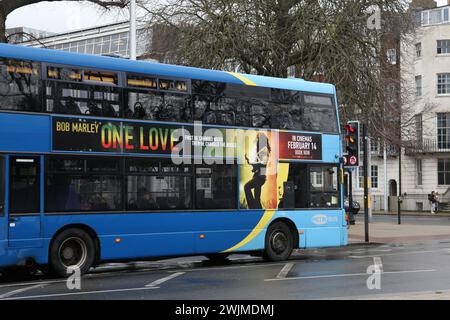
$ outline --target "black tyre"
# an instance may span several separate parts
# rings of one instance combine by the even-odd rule
[[[78,267],[81,273],[82,274],[86,273],[94,263],[96,254],[94,241],[88,233],[80,229],[66,229],[58,235],[56,237],[52,243],[50,250],[50,269],[57,275],[63,277],[67,277],[71,275],[66,271],[70,268]]]
[[[294,237],[290,228],[283,222],[279,221],[272,224],[268,229],[266,235],[264,256],[267,260],[272,261],[280,261],[287,260],[290,256],[293,250],[294,246]]]

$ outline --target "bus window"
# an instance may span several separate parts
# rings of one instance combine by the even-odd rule
[[[160,121],[181,122],[187,122],[192,120],[191,104],[189,95],[165,92],[165,93],[149,91],[128,90],[126,95],[127,97],[127,108],[125,111],[125,117],[130,118]]]
[[[0,216],[2,216],[4,215],[5,199],[5,171],[4,158],[2,157],[0,157]]]
[[[48,81],[46,88],[46,111],[49,112],[64,114],[85,115],[111,117],[118,117],[120,114],[120,105],[118,89],[114,87],[102,86],[90,86],[73,83],[67,83],[59,81]]]
[[[306,164],[298,163],[279,163],[280,169],[282,172],[281,168],[288,171],[288,175],[287,180],[282,182],[284,183],[280,186],[278,191],[281,198],[278,207],[286,209],[303,209],[308,208],[308,187],[308,167]]]
[[[15,214],[40,213],[40,162],[38,157],[16,157],[11,158],[10,167],[10,195],[9,212]]]
[[[42,108],[40,89],[40,64],[37,63],[13,60],[0,59],[0,110],[10,110],[21,111],[40,112]]]
[[[196,209],[236,209],[236,165],[217,165],[215,166],[200,166],[196,167],[196,184],[195,182],[196,190]]]
[[[121,172],[120,159],[116,158],[93,157],[85,158],[75,158],[54,156],[47,158],[47,164],[45,192],[45,212],[69,212],[102,211],[114,211],[122,209],[122,202],[121,198],[122,190],[122,177]]]
[[[172,164],[170,160],[162,160],[160,164],[162,170],[158,170],[159,174],[155,174],[155,161],[139,161],[139,168],[137,172],[136,162],[129,158],[127,165],[127,209],[132,211],[141,210],[184,210],[192,208],[191,189],[191,173],[190,166],[176,166]],[[144,168],[147,162],[148,169]]]
[[[232,98],[219,97],[217,96],[201,95],[203,96],[195,96],[194,101],[194,114],[195,120],[201,121],[206,124],[234,125],[236,117],[235,111],[236,99]]]
[[[311,125],[311,129],[315,131],[338,133],[337,123],[337,119],[336,110],[334,105],[331,96],[321,96],[317,95],[305,94],[303,106],[305,122]]]
[[[338,167],[325,166],[310,166],[310,192],[311,196],[310,201],[310,208],[320,208],[339,207],[338,194],[339,196],[338,185]]]

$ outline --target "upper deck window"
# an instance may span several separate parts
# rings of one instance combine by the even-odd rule
[[[106,84],[112,84],[117,85],[118,83],[118,76],[116,73],[100,71],[90,70],[84,70],[84,80],[87,81],[91,81],[98,82]]]
[[[304,120],[306,125],[307,123],[308,130],[317,131],[336,133],[338,132],[337,121],[337,117],[336,110],[333,103],[333,99],[329,96],[324,96],[309,94],[305,94],[304,97],[303,107],[304,111]]]
[[[146,77],[142,76],[128,75],[127,80],[127,85],[131,87],[141,88],[152,89],[157,89],[157,80],[156,78]]]
[[[159,81],[158,86],[160,90],[167,91],[173,91],[177,92],[186,93],[188,92],[188,86],[186,81],[177,80],[173,80],[159,79]]]
[[[71,69],[67,68],[51,67],[47,67],[47,77],[50,79],[68,81],[72,81],[81,82],[82,80],[82,74],[81,70]]]
[[[0,110],[5,110],[28,111],[32,112],[41,111],[40,86],[40,64],[33,62],[22,61],[16,60],[0,59]]]

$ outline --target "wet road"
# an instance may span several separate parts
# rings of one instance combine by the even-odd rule
[[[396,294],[401,296],[408,292],[437,291],[450,290],[450,239],[446,240],[420,242],[401,244],[354,245],[349,247],[298,251],[288,262],[267,263],[256,257],[233,255],[230,261],[220,264],[212,264],[203,257],[192,257],[153,262],[139,262],[132,264],[114,264],[104,265],[81,278],[81,289],[69,290],[65,280],[44,278],[37,276],[27,279],[15,280],[0,276],[0,299],[188,299],[215,299],[219,300],[242,299],[352,299],[371,297],[382,297],[386,294]],[[368,279],[374,273],[366,273],[371,265],[377,265],[377,270],[382,270],[380,277],[380,289],[369,289],[367,285]],[[373,277],[370,283],[372,288],[376,283]]]

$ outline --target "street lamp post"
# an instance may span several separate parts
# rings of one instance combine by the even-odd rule
[[[136,0],[130,0],[130,9],[129,7],[130,13],[130,33],[129,42],[130,56],[130,60],[136,60]]]

